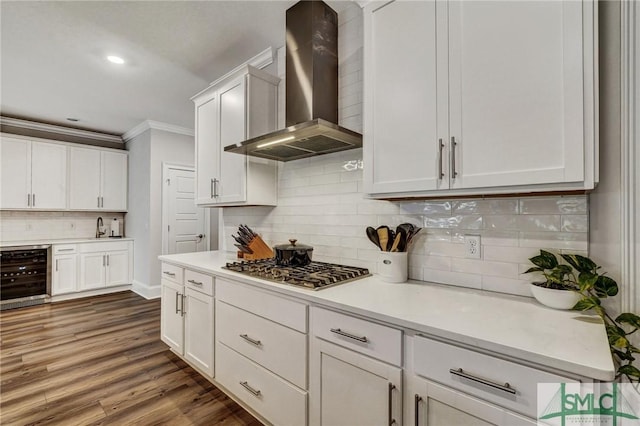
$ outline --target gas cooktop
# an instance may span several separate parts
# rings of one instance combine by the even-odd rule
[[[292,285],[313,290],[317,290],[344,283],[357,279],[366,277],[371,275],[367,269],[363,268],[319,262],[314,261],[304,266],[289,267],[277,265],[275,259],[262,259],[228,263],[222,268],[246,275],[279,283]]]

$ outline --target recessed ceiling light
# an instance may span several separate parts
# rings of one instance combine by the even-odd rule
[[[108,56],[107,55],[107,60],[108,60],[113,63],[118,64],[124,64],[125,60],[120,57],[112,55]]]
[[[71,122],[77,122],[80,120],[76,118],[67,117],[69,118],[67,118],[65,119]]]

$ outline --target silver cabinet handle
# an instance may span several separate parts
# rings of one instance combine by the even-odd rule
[[[36,194],[32,194],[32,206],[35,207],[36,205]]]
[[[388,418],[388,425],[390,426],[396,423],[396,421],[393,417],[393,390],[397,388],[394,384],[390,383],[388,385],[388,411],[389,409]]]
[[[457,143],[454,136],[452,136],[451,139],[451,154],[452,152],[451,161],[451,176],[454,180],[457,177],[458,173],[456,170],[456,151]]]
[[[422,401],[422,397],[420,395],[416,394],[415,393],[414,400],[414,410],[415,426],[419,426],[419,414],[420,402]]]
[[[211,198],[216,198],[219,196],[218,191],[218,184],[219,180],[215,178],[212,178],[211,181],[211,185],[210,192]]]
[[[456,369],[451,369],[449,370],[451,374],[479,383],[483,384],[490,387],[512,394],[516,394],[517,392],[515,388],[511,387],[509,383],[507,382],[503,384],[496,383],[483,378],[477,377],[466,372],[461,368]]]
[[[97,200],[97,207],[100,208],[100,198],[98,195]]]
[[[176,275],[176,274],[171,272],[165,271],[163,271],[163,274],[173,277],[177,276]]]
[[[67,248],[69,249],[59,249],[58,252],[64,252],[76,250],[72,248]]]
[[[187,315],[186,314],[185,305],[186,295],[183,294],[181,300],[182,298],[181,307],[181,316]]]
[[[100,197],[101,203],[101,207],[104,208],[104,198],[102,197]]]
[[[335,328],[337,329],[330,329],[331,332],[339,335],[353,339],[364,343],[368,343],[369,341],[366,336],[362,336],[362,337],[351,334],[343,331],[339,328]]]
[[[27,199],[28,197],[28,207],[32,206],[31,205],[31,195],[29,192]]]
[[[245,340],[246,341],[256,346],[262,346],[262,344],[260,340],[256,340],[251,338],[246,334],[240,334],[239,336]]]
[[[58,264],[59,260],[57,258],[56,261],[56,269],[55,267],[57,273],[58,269],[59,271]]]
[[[443,167],[443,154],[444,144],[442,140],[442,138],[438,139],[439,160],[438,167],[438,179],[442,180],[444,178]]]
[[[176,295],[175,300],[175,306],[176,312],[174,313],[178,314],[179,313],[178,304],[178,299],[180,295],[180,293],[176,292],[175,297]]]
[[[102,259],[103,261],[103,267],[107,266],[106,265],[106,261],[105,257],[106,257],[104,254]]]
[[[202,282],[198,282],[194,280],[190,280],[192,279],[188,280],[189,283],[199,286],[202,286],[203,284]]]
[[[247,381],[243,381],[245,382],[240,382],[238,383],[242,386],[253,395],[256,397],[260,397],[261,395],[261,391],[259,390],[257,390],[250,386]]]

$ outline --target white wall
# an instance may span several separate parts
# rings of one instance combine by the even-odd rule
[[[128,190],[128,211],[126,215],[127,227],[127,236],[134,238],[134,288],[143,287],[150,282],[148,262],[149,252],[149,242],[150,180],[150,166],[151,136],[150,131],[146,131],[126,142],[126,148],[129,152],[128,173],[129,177]]]
[[[224,248],[234,249],[231,236],[241,223],[250,225],[272,245],[285,242],[292,237],[313,246],[315,260],[362,266],[376,272],[379,252],[365,236],[365,226],[396,225],[405,221],[425,228],[410,252],[410,277],[415,279],[529,296],[528,284],[532,277],[520,275],[528,266],[528,258],[538,253],[539,248],[586,254],[588,247],[588,201],[586,196],[392,202],[366,199],[362,189],[362,150],[358,149],[280,164],[278,206],[274,208],[246,207],[224,209]],[[339,15],[339,123],[356,131],[362,131],[362,10],[354,3]],[[465,259],[463,240],[465,234],[481,235],[483,260]],[[285,79],[281,49],[278,62],[281,79]],[[279,95],[284,99],[282,87]],[[285,111],[281,103],[279,112]]]

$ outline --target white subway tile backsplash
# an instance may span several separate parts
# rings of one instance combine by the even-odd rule
[[[540,249],[586,254],[588,249],[588,196],[551,196],[399,201],[370,200],[363,192],[362,148],[279,164],[279,188],[278,206],[273,208],[253,207],[225,208],[223,216],[226,247],[234,249],[230,235],[236,232],[238,224],[247,223],[272,245],[286,242],[291,237],[314,247],[314,260],[364,267],[376,274],[380,251],[367,239],[365,231],[367,226],[387,225],[391,227],[407,222],[424,228],[414,240],[409,251],[409,277],[413,279],[519,295],[530,296],[528,283],[538,278],[533,275],[522,275],[531,266],[527,260],[538,253]],[[362,10],[354,3],[339,15],[339,124],[355,131],[362,132]],[[464,239],[465,234],[481,235],[482,256],[480,260],[466,258]],[[284,55],[278,50],[279,69],[284,66]],[[279,112],[284,112],[284,97],[280,98]],[[17,234],[14,227],[7,230]]]

